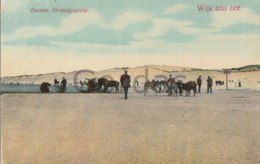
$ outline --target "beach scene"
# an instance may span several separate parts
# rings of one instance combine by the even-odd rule
[[[158,2],[147,0],[140,1],[134,0],[117,1],[63,0],[27,0],[21,1],[1,0],[1,74],[0,79],[1,123],[1,164],[124,164],[205,164],[256,164],[260,163],[260,46],[260,19],[259,4],[254,0],[219,0],[215,1],[165,0]]]

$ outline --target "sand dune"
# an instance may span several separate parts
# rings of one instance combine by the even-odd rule
[[[210,76],[215,80],[221,80],[225,81],[226,77],[221,70],[205,70],[185,67],[181,67],[161,65],[150,65],[148,66],[139,66],[141,67],[128,68],[129,73],[133,81],[137,77],[142,76],[147,76],[149,80],[155,79],[157,75],[164,76],[166,79],[171,73],[174,77],[177,76],[185,76],[185,78],[182,78],[183,81],[196,80],[199,75],[202,75],[203,82],[205,82],[207,77]],[[74,84],[75,75],[78,73],[77,77],[76,82],[86,78],[103,77],[111,78],[115,80],[119,81],[120,76],[123,72],[124,68],[114,68],[96,72],[91,73],[85,70],[69,72],[68,73],[62,72],[44,74],[36,75],[27,75],[11,77],[1,77],[1,84],[7,84],[11,83],[16,84],[16,83],[23,84],[27,84],[31,83],[36,84],[40,84],[43,82],[48,82],[52,84],[55,78],[61,80],[63,76],[67,79],[69,84]],[[233,81],[230,85],[230,88],[235,88],[239,79],[242,83],[242,88],[246,89],[260,90],[260,83],[259,85],[260,77],[260,70],[253,68],[251,70],[246,67],[243,69],[234,69],[229,76],[229,79]],[[146,80],[143,78],[137,78],[141,85]]]

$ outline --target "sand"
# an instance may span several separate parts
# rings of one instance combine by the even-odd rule
[[[260,163],[260,92],[247,90],[231,90],[227,91],[218,89],[209,95],[204,92],[194,97],[169,97],[164,94],[154,96],[151,91],[147,97],[130,91],[128,100],[122,99],[122,94],[7,94],[1,95],[1,118],[2,164],[13,163],[17,164],[22,163],[26,164],[43,163],[108,163],[190,163]]]

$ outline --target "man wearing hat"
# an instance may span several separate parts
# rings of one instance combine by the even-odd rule
[[[122,77],[120,79],[121,85],[123,88],[124,89],[125,99],[128,99],[128,89],[130,86],[130,81],[131,83],[130,76],[126,73],[129,71],[125,70],[124,69],[124,74],[120,76]]]
[[[197,80],[198,89],[198,93],[200,93],[202,82],[201,75],[200,75]]]

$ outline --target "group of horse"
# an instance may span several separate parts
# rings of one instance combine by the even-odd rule
[[[190,96],[190,92],[193,91],[193,95],[194,97],[197,91],[197,89],[196,91],[197,86],[196,82],[192,81],[187,82],[185,83],[180,80],[176,82],[173,78],[172,80],[162,81],[158,81],[153,80],[151,81],[147,80],[144,84],[144,93],[145,97],[147,93],[149,89],[153,90],[155,95],[166,92],[170,97],[171,95],[178,96],[178,95],[182,96],[184,90],[186,92],[186,96]],[[107,91],[109,87],[113,87],[115,88],[117,93],[119,92],[120,83],[118,81],[114,80],[109,80],[105,78],[101,77],[103,78],[96,78],[80,80],[79,84],[82,86],[82,92],[85,84],[87,87],[87,91],[89,92],[93,92],[100,91],[107,92]],[[49,88],[50,84],[44,81],[41,85],[40,90],[43,92],[49,92]],[[103,90],[101,89],[104,88]]]
[[[120,83],[118,81],[114,80],[109,80],[105,78],[101,77],[103,78],[98,78],[86,79],[82,81],[80,81],[80,85],[82,86],[82,91],[85,84],[88,88],[88,92],[101,91],[102,86],[103,88],[103,92],[106,92],[107,91],[109,87],[115,87],[117,93],[118,91],[119,93],[119,89]]]
[[[190,96],[190,92],[193,91],[193,95],[194,97],[197,91],[197,89],[196,91],[197,86],[196,82],[192,81],[190,81],[186,83],[184,83],[180,80],[176,82],[175,82],[173,78],[172,80],[164,81],[154,81],[156,80],[149,81],[149,80],[144,83],[144,95],[146,96],[148,89],[149,89],[153,90],[155,95],[159,94],[157,93],[167,92],[169,96],[171,95],[178,96],[178,92],[181,97],[184,90],[186,92],[186,96]],[[116,92],[119,92],[120,83],[118,81],[114,80],[109,80],[105,78],[101,77],[103,78],[97,78],[87,79],[87,78],[79,82],[82,87],[82,91],[85,84],[86,85],[88,89],[87,90],[88,92],[92,92],[99,91],[107,92],[108,88],[113,86],[116,90]],[[102,86],[105,89],[101,90]]]
[[[186,96],[190,96],[190,92],[193,91],[193,95],[194,97],[197,91],[197,86],[196,82],[192,81],[187,82],[185,83],[180,80],[175,82],[173,78],[172,80],[164,81],[156,81],[154,80],[150,81],[146,81],[144,85],[144,95],[146,96],[148,89],[149,89],[153,90],[155,95],[159,94],[157,93],[167,92],[169,96],[174,95],[174,96],[178,96],[178,92],[181,97],[184,90],[186,92]]]
[[[218,85],[222,86],[220,85],[224,85],[224,81],[218,80],[215,81],[216,86]]]

